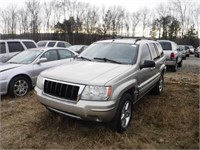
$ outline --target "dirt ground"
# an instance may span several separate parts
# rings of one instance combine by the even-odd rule
[[[16,98],[14,99],[8,96],[1,97],[1,112],[0,149],[50,149],[112,149],[110,148],[124,149],[199,149],[199,81],[200,77],[199,73],[200,63],[200,59],[192,56],[183,62],[183,66],[176,73],[167,71],[165,75],[165,85],[163,93],[158,96],[150,94],[147,95],[137,103],[134,106],[133,118],[130,126],[125,134],[118,134],[109,129],[105,124],[78,120],[59,115],[57,116],[52,116],[36,99],[33,91],[23,98]]]

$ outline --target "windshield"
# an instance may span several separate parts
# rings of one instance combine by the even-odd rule
[[[9,60],[8,63],[12,63],[27,64],[31,63],[44,51],[42,50],[28,50],[24,51],[16,55]]]
[[[138,47],[137,45],[126,44],[118,43],[97,43],[90,45],[87,49],[80,54],[80,57],[89,59],[95,61],[108,61],[113,63],[128,64],[135,64],[137,59]]]

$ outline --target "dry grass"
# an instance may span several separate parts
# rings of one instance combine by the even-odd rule
[[[109,149],[113,148],[122,149],[184,149],[199,149],[199,84],[196,80],[200,77],[198,73],[192,73],[184,72],[184,74],[180,72],[174,73],[167,72],[165,78],[165,85],[164,92],[159,96],[148,94],[144,98],[134,105],[134,111],[131,125],[130,126],[125,134],[119,134],[112,131],[104,124],[77,120],[62,116],[52,116],[36,99],[32,91],[26,97],[22,98],[12,99],[8,96],[2,97],[1,106],[1,144],[0,149],[23,149],[21,148],[38,149]]]

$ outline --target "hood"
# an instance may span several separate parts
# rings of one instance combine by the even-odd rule
[[[5,63],[1,63],[0,66],[0,72],[1,72],[13,69],[19,67],[24,65],[22,64],[17,64]]]
[[[46,70],[40,74],[44,77],[53,79],[67,82],[83,84],[98,85],[103,85],[107,83],[109,81],[121,74],[124,73],[132,67],[131,65],[127,65],[108,63],[99,62],[79,61],[73,61],[73,62],[57,67]]]

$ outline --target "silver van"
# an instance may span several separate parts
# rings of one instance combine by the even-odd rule
[[[7,40],[0,40],[0,62],[5,62],[18,53],[27,49],[34,48],[38,47],[36,43],[35,42],[35,41],[27,39],[11,39]]]

